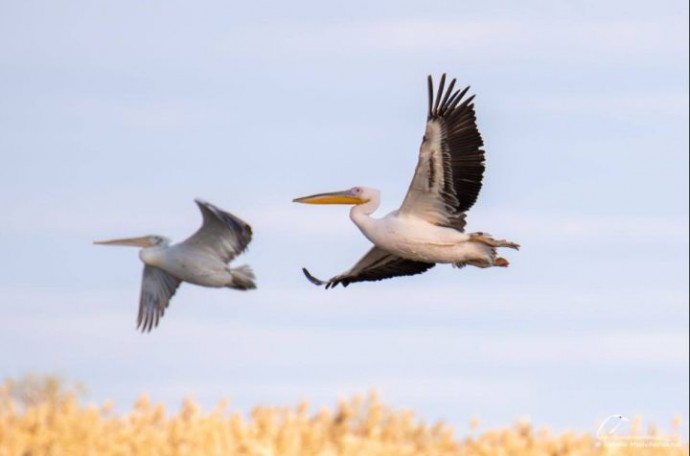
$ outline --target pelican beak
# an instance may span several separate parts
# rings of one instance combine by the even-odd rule
[[[362,204],[367,202],[367,201],[354,194],[351,188],[350,190],[322,193],[293,199],[293,202],[308,204]]]
[[[146,247],[150,247],[155,245],[152,241],[151,236],[142,236],[144,237],[130,238],[119,239],[104,241],[94,241],[94,244],[99,245],[114,245],[123,246]]]

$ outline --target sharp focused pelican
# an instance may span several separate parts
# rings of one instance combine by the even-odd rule
[[[428,112],[425,133],[422,140],[416,171],[401,207],[382,218],[374,218],[370,215],[379,207],[379,190],[358,186],[348,190],[318,194],[294,199],[294,202],[313,204],[353,204],[350,217],[360,230],[374,245],[351,269],[326,281],[319,280],[303,269],[306,276],[312,283],[330,288],[340,284],[346,286],[353,282],[382,280],[388,278],[422,273],[439,263],[449,263],[457,267],[471,265],[483,268],[494,266],[506,267],[509,263],[506,259],[497,256],[496,247],[520,248],[517,243],[494,239],[487,233],[464,233],[466,213],[474,204],[480,191],[485,167],[483,142],[476,125],[473,96],[463,99],[469,88],[454,91],[456,79],[452,80],[445,91],[446,74],[443,74],[435,97],[432,77],[428,76]]]
[[[143,247],[139,254],[144,266],[137,324],[137,328],[147,332],[158,325],[160,319],[181,282],[186,282],[207,287],[226,287],[242,290],[255,289],[254,275],[248,264],[231,269],[227,264],[246,249],[252,238],[252,231],[249,225],[237,217],[199,199],[195,200],[201,211],[203,218],[203,224],[192,236],[182,242],[170,246],[170,239],[157,235],[150,235],[142,237],[93,242],[99,245],[114,245]]]

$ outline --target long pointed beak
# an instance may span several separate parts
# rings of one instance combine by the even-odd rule
[[[153,246],[149,236],[143,236],[143,237],[119,239],[103,241],[94,241],[94,244],[99,245],[110,245],[125,246],[144,247],[148,247]]]
[[[308,196],[293,199],[293,202],[308,204],[360,204],[368,202],[353,194],[352,190],[346,190],[344,191],[340,191],[316,194]]]

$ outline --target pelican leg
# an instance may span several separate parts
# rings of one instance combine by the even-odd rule
[[[492,247],[503,247],[512,248],[519,251],[520,246],[516,243],[504,240],[498,240],[494,239],[487,233],[478,232],[476,233],[470,233],[470,241],[480,242]]]
[[[493,265],[495,266],[502,267],[508,267],[509,265],[509,261],[504,258],[500,257],[496,257],[493,261]]]

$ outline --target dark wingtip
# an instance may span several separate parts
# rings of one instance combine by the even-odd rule
[[[137,329],[140,333],[145,334],[150,333],[151,329],[148,322],[147,321],[143,321],[145,322],[142,322],[137,325]]]
[[[137,330],[144,334],[150,333],[152,330],[158,326],[158,318],[154,318],[152,315],[139,314],[137,320]]]
[[[446,77],[446,73],[443,73],[440,80],[438,90],[436,94],[436,98],[432,112],[433,115],[437,115],[440,106],[440,102],[444,93]]]
[[[212,206],[209,202],[201,198],[195,198],[194,201],[197,205],[197,206],[202,207],[209,208],[209,206]]]
[[[327,283],[313,276],[306,268],[302,268],[302,271],[307,279],[313,284],[319,286],[321,286]]]

